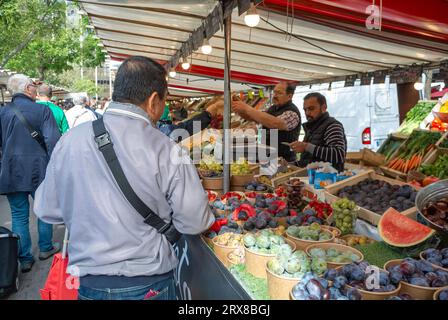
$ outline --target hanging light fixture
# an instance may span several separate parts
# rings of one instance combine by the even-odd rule
[[[169,72],[169,76],[172,78],[176,77],[177,74],[174,68],[171,68]]]
[[[252,2],[251,5],[244,18],[244,20],[247,26],[252,27],[256,27],[259,23],[260,19],[260,15],[259,15],[257,10],[254,4]]]
[[[201,49],[202,53],[207,55],[211,53],[212,51],[212,47],[207,39],[204,39],[203,45],[202,45]]]
[[[190,67],[191,66],[187,59],[184,56],[182,60],[182,65],[181,65],[184,70],[188,70]]]
[[[416,82],[414,84],[414,89],[418,91],[420,91],[424,89],[424,85],[422,81],[422,77],[420,76]]]

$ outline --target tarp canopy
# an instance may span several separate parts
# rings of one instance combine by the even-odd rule
[[[383,11],[382,30],[368,30],[365,25],[366,14],[365,9],[373,1],[295,1],[265,0],[257,6],[261,19],[257,27],[249,28],[244,22],[244,15],[239,16],[236,7],[232,15],[231,81],[235,90],[249,90],[246,84],[266,86],[286,80],[308,83],[312,81],[330,81],[339,77],[391,69],[397,66],[427,65],[448,59],[448,25],[446,15],[448,3],[442,0],[430,0],[410,5],[408,1],[383,1]],[[127,0],[89,0],[80,2],[90,18],[96,32],[112,59],[121,60],[133,55],[145,55],[166,64],[190,37],[193,31],[200,27],[219,2],[210,0],[165,1]],[[208,56],[196,50],[188,59],[192,67],[186,72],[179,64],[176,68],[177,76],[169,81],[170,92],[191,94],[190,89],[201,93],[223,92],[223,82],[192,81],[186,82],[185,77],[197,80],[194,76],[222,79],[224,72],[224,34],[221,29],[209,39],[214,51]],[[286,29],[294,35],[287,36]],[[431,14],[435,5],[440,6]],[[421,10],[408,9],[416,7]]]

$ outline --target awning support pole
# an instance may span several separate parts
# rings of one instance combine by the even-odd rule
[[[230,176],[231,144],[230,128],[231,112],[231,100],[230,77],[231,55],[231,15],[229,15],[224,21],[225,54],[224,83],[224,112],[223,121],[224,135],[223,152],[224,156],[223,173],[223,188],[224,194],[230,190]]]

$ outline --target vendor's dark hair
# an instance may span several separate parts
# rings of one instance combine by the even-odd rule
[[[287,85],[286,86],[285,93],[294,95],[296,87],[296,83],[291,81],[282,81],[279,83]]]
[[[123,61],[117,72],[114,84],[114,90],[112,99],[117,102],[132,103],[138,105],[142,104],[153,92],[157,92],[160,98],[164,97],[167,89],[166,72],[164,68],[157,62],[149,58],[141,56],[133,56]]]
[[[318,101],[320,106],[327,105],[326,98],[325,96],[320,93],[316,92],[312,93],[310,93],[305,96],[304,99],[305,100],[307,100],[311,98],[316,98]]]

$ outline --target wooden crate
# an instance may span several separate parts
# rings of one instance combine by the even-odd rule
[[[358,164],[362,166],[379,166],[385,164],[386,160],[385,161],[385,156],[379,153],[373,151],[367,148],[365,148],[357,152],[351,152],[347,153],[346,157],[346,161],[347,163],[351,163]]]
[[[436,147],[438,147],[440,149],[444,150],[448,150],[448,148],[440,148],[440,146],[444,141],[448,141],[448,131],[444,133],[439,141],[436,143]]]
[[[278,177],[275,176],[269,180],[271,180],[271,184],[267,185],[267,186],[275,188],[287,182],[290,178],[295,177],[306,177],[307,175],[307,169],[305,168],[301,168],[291,165],[287,165],[289,169],[290,168],[294,169],[294,171],[288,173]],[[256,177],[258,182],[260,182],[257,177]]]
[[[377,153],[383,154],[385,146],[392,140],[399,141],[401,141],[402,142],[400,146],[396,149],[399,149],[403,143],[407,140],[408,136],[400,133],[391,133],[393,134],[389,134],[388,137],[383,143],[377,151]]]
[[[353,162],[357,163],[362,160],[362,152],[347,152],[346,157],[346,161],[349,162]]]
[[[380,166],[380,168],[384,175],[387,177],[401,181],[406,181],[407,177],[407,174],[397,170],[391,169],[385,166]]]
[[[364,164],[375,166],[380,166],[384,164],[385,164],[386,160],[384,155],[375,152],[365,147],[362,151],[362,160]]]
[[[336,195],[338,191],[347,186],[352,186],[357,184],[369,178],[377,180],[382,180],[387,182],[393,185],[407,185],[407,183],[389,178],[376,174],[373,170],[369,170],[364,173],[361,173],[355,176],[342,181],[336,183],[329,186],[325,187],[325,195],[327,202],[332,203],[340,199]],[[358,218],[367,221],[373,225],[377,226],[381,217],[382,216],[369,210],[359,207],[359,211]],[[413,207],[401,213],[412,219],[416,219],[417,213],[417,207]]]

